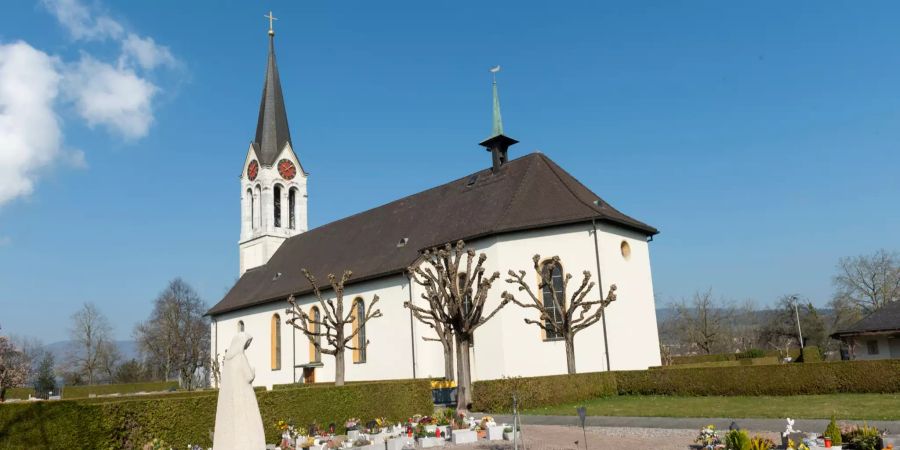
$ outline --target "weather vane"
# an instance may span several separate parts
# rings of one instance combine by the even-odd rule
[[[264,17],[269,19],[269,32],[268,30],[269,35],[274,35],[273,21],[278,20],[277,18],[273,16],[272,11],[270,10],[268,15],[264,15]]]

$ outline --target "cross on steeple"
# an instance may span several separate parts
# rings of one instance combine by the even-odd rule
[[[273,21],[278,20],[277,18],[273,16],[271,9],[268,15],[264,15],[264,17],[269,19],[269,29],[268,34],[270,35],[274,35]]]

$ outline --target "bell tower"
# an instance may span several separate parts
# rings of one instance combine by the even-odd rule
[[[248,148],[240,178],[241,197],[240,275],[248,270],[265,264],[286,239],[297,234],[307,231],[307,175],[293,148],[274,49],[274,36],[273,21],[277,19],[270,12],[268,16],[269,22],[269,44],[267,65],[255,137]]]

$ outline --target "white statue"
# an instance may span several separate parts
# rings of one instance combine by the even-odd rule
[[[788,436],[792,433],[796,432],[793,428],[793,426],[795,422],[792,418],[787,418],[787,424],[786,429],[782,436],[786,437]]]
[[[250,366],[244,352],[253,339],[245,332],[239,332],[232,340],[224,360],[218,395],[213,450],[262,450],[266,448],[264,431],[256,397],[252,385],[255,375],[254,369]]]

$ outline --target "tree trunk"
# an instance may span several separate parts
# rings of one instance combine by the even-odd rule
[[[567,366],[568,374],[575,374],[576,372],[575,360],[574,343],[574,333],[568,333],[565,337],[565,343],[567,362]]]
[[[1,389],[0,387],[0,403],[5,402],[5,397],[7,388],[6,387],[2,387]]]
[[[470,341],[469,337],[460,333],[456,334],[457,354],[457,411],[463,412],[467,411],[471,402],[471,385],[470,352]]]
[[[444,353],[445,373],[445,379],[450,380],[455,380],[453,357],[454,359],[452,341],[451,339],[447,339],[442,341],[443,349]]]
[[[345,366],[344,349],[340,348],[335,350],[335,386],[343,386],[345,377]]]

